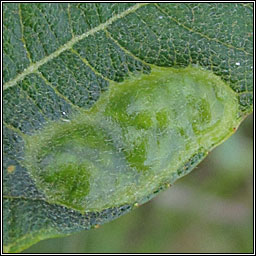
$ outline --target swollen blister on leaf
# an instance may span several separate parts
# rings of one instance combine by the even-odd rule
[[[3,3],[3,10],[3,108],[3,159],[3,169],[4,251],[9,252],[18,252],[43,239],[66,235],[80,230],[93,228],[112,220],[148,201],[160,191],[166,189],[179,178],[190,172],[212,149],[233,134],[243,119],[252,112],[253,68],[253,24],[251,4],[210,3],[204,4],[176,3],[150,4],[144,3],[102,3],[98,4],[78,3]]]
[[[191,67],[180,69],[152,67],[151,74],[140,75],[120,83],[111,83],[108,91],[104,93],[94,106],[89,110],[75,114],[66,124],[62,121],[49,123],[45,128],[31,136],[27,136],[25,140],[25,159],[24,164],[38,187],[45,194],[47,202],[59,204],[84,212],[89,211],[100,211],[104,209],[141,201],[160,186],[173,181],[170,177],[194,155],[200,152],[206,153],[233,133],[233,128],[238,126],[240,119],[238,100],[236,94],[214,74],[196,67]]]

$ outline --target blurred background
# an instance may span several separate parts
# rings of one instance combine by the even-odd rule
[[[241,125],[236,133],[220,146],[213,150],[203,162],[189,174],[179,180],[170,188],[164,192],[160,193],[157,197],[133,211],[110,223],[105,224],[99,228],[74,234],[67,237],[44,240],[24,251],[24,253],[253,253],[253,118],[251,114]]]

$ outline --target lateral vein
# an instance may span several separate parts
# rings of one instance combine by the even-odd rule
[[[94,34],[99,31],[103,30],[117,20],[122,18],[135,11],[143,6],[147,5],[149,3],[139,3],[129,8],[123,12],[112,17],[104,23],[80,35],[73,38],[57,50],[51,54],[39,61],[32,64],[26,69],[21,73],[14,78],[3,85],[3,90],[13,86],[18,82],[23,79],[28,75],[32,73],[37,71],[39,67],[58,56],[63,52],[72,48],[74,44],[87,37],[90,35]]]

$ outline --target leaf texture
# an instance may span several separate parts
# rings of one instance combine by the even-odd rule
[[[44,238],[64,235],[112,220],[132,209],[134,205],[125,205],[106,209],[100,212],[88,212],[84,214],[60,205],[48,203],[44,194],[38,189],[23,163],[25,151],[24,137],[30,136],[43,129],[49,122],[62,120],[64,122],[70,120],[73,114],[85,109],[90,109],[112,82],[121,82],[138,74],[150,74],[152,66],[182,68],[191,65],[199,66],[214,73],[230,86],[237,95],[241,111],[246,115],[252,111],[253,85],[253,5],[237,3],[160,3],[154,4],[136,3],[19,3],[3,3],[3,108],[3,127],[4,153],[3,174],[4,244],[6,252],[17,252]],[[179,169],[174,180],[190,171],[205,155],[198,154],[190,159],[185,168]],[[165,187],[160,187],[144,200],[147,201]]]

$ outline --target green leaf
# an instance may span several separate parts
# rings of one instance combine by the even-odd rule
[[[216,146],[233,134],[245,116],[252,112],[253,70],[253,4],[227,3],[168,3],[164,4],[104,3],[95,4],[83,3],[3,3],[3,64],[4,94],[3,98],[4,172],[3,200],[4,218],[4,251],[9,252],[18,252],[42,239],[65,235],[84,229],[88,229],[118,217],[150,199],[175,181],[189,172]]]

